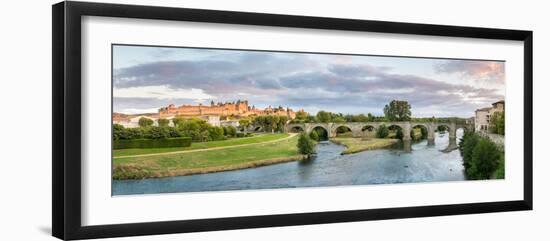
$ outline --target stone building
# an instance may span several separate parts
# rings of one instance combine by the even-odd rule
[[[290,119],[294,119],[296,117],[296,113],[291,108],[284,108],[280,106],[275,108],[270,106],[262,110],[258,109],[254,106],[250,106],[247,100],[243,101],[239,100],[235,102],[215,103],[212,100],[210,105],[187,105],[175,106],[173,103],[166,107],[161,108],[158,113],[160,117],[185,116],[218,116],[223,117],[227,116],[240,117],[270,115],[286,116]]]
[[[503,99],[502,101],[494,102],[491,107],[487,107],[475,110],[475,131],[487,132],[489,130],[490,120],[492,115],[496,112],[503,112],[505,103]]]

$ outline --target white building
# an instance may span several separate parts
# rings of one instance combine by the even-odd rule
[[[221,121],[221,126],[232,126],[236,128],[240,125],[238,120],[223,120],[225,121]]]
[[[492,115],[496,112],[503,112],[505,103],[503,100],[493,103],[491,107],[482,108],[475,111],[475,130],[476,132],[481,131],[486,132],[489,130],[490,120]]]

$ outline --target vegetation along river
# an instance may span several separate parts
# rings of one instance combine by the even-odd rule
[[[146,179],[140,180],[113,180],[112,195],[163,193],[236,190],[305,187],[403,183],[441,181],[456,181],[465,180],[462,159],[458,150],[447,153],[439,151],[446,148],[448,144],[448,134],[436,134],[435,146],[428,146],[426,140],[412,144],[412,152],[404,152],[398,147],[386,149],[367,151],[346,155],[339,155],[346,147],[329,142],[322,142],[317,145],[317,156],[309,161],[283,163],[255,168],[196,175]],[[457,131],[457,144],[462,135],[462,131]]]

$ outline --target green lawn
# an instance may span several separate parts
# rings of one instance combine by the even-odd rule
[[[340,138],[332,138],[331,141],[343,145],[347,147],[341,154],[350,154],[359,152],[369,150],[379,149],[388,147],[400,141],[396,139],[384,139],[374,138],[370,139],[354,138]]]
[[[199,142],[194,142],[188,147],[161,148],[135,149],[127,149],[113,150],[113,157],[117,158],[123,156],[147,154],[160,153],[182,151],[188,150],[205,149],[215,147],[229,146],[247,144],[271,141],[284,138],[290,136],[284,132],[279,134],[264,134],[256,135],[251,137],[235,138],[230,139],[221,141]]]
[[[113,179],[124,179],[171,176],[195,174],[238,169],[271,164],[275,163],[302,159],[302,155],[299,154],[296,147],[298,136],[271,143],[243,146],[232,147],[208,151],[181,153],[151,156],[119,158],[113,159]]]

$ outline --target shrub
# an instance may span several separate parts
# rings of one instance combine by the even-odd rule
[[[495,172],[495,178],[498,179],[504,179],[505,177],[505,164],[504,160],[505,156],[504,153],[501,153],[499,158],[498,165],[498,166]]]
[[[167,119],[161,118],[160,117],[157,121],[159,127],[168,127],[170,121]]]
[[[208,128],[208,136],[210,140],[223,140],[224,138],[224,128],[215,126],[213,127]]]
[[[475,146],[472,152],[470,166],[467,170],[467,176],[471,179],[489,179],[497,169],[498,163],[500,157],[500,153],[495,143],[487,138],[481,138]]]
[[[466,170],[470,168],[471,164],[471,159],[473,151],[477,144],[480,138],[480,136],[473,132],[469,131],[465,132],[459,144],[459,150],[463,159],[463,164]]]
[[[144,138],[147,139],[161,139],[170,138],[170,132],[168,128],[166,127],[161,127],[153,126],[144,129]]]
[[[187,147],[191,145],[191,138],[187,137],[180,137],[178,138],[154,139],[143,139],[121,140],[115,140],[113,143],[113,149],[120,149],[141,148],[155,148],[178,147]]]
[[[142,179],[147,178],[151,176],[151,172],[143,168],[137,166],[127,165],[115,165],[112,171],[112,177],[114,180],[135,179]]]
[[[236,137],[239,138],[245,137],[245,133],[239,132],[240,133],[236,133]]]
[[[141,127],[148,127],[153,125],[154,123],[154,121],[150,119],[145,117],[141,117],[138,122],[138,125]]]
[[[311,139],[315,141],[319,141],[319,137],[318,133],[314,130],[315,131],[311,131],[310,136]]]
[[[225,135],[231,137],[235,137],[237,132],[237,129],[233,126],[225,126],[223,127],[224,133]]]
[[[303,133],[301,133],[299,137],[297,145],[299,153],[305,155],[309,156],[315,153],[315,143],[307,134]]]
[[[379,138],[384,138],[388,136],[389,134],[389,129],[384,125],[380,125],[377,130],[376,132],[376,136]]]
[[[504,135],[505,133],[505,116],[504,112],[501,112],[500,111],[493,113],[493,114],[490,119],[490,131],[497,134]]]

